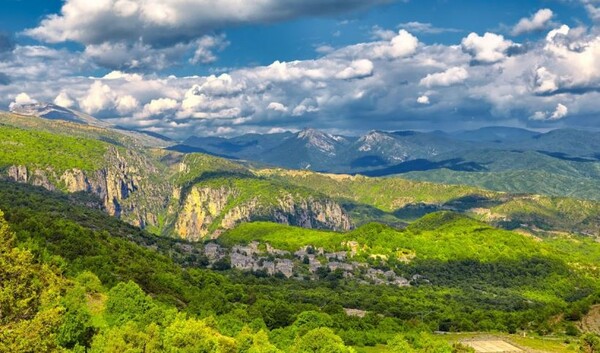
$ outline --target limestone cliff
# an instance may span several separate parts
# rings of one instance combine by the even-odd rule
[[[56,171],[51,167],[42,168],[38,167],[10,166],[6,171],[6,176],[11,180],[43,187],[49,190],[63,190],[71,193],[80,192],[91,193],[100,199],[106,211],[111,215],[122,218],[134,225],[144,227],[158,224],[157,215],[164,210],[168,201],[167,195],[169,188],[166,183],[151,183],[152,178],[159,179],[159,171],[147,157],[132,151],[120,151],[116,148],[110,148],[105,157],[104,167],[95,171],[85,171],[78,169],[70,169],[61,173]]]
[[[174,230],[177,236],[189,240],[195,241],[209,237],[216,238],[225,230],[234,228],[238,223],[253,221],[269,221],[308,228],[314,228],[338,230],[342,231],[351,229],[352,225],[348,215],[339,204],[329,199],[295,194],[280,190],[276,191],[276,195],[269,195],[269,199],[259,194],[249,197],[240,190],[230,186],[212,187],[198,185],[191,188],[180,202],[180,206],[175,213]]]

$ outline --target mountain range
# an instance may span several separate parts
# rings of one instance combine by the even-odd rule
[[[550,141],[578,135],[575,131],[555,131],[544,134],[504,128],[492,128],[463,133],[371,132],[359,138],[333,135],[310,129],[294,133],[243,136],[231,139],[215,138],[189,138],[185,144],[175,145],[173,141],[98,123],[90,117],[50,105],[38,104],[20,112],[31,114],[59,111],[70,116],[35,117],[11,113],[0,113],[0,126],[4,138],[0,155],[0,173],[9,180],[41,186],[49,190],[89,194],[95,200],[92,204],[123,220],[157,234],[195,241],[215,237],[245,222],[268,221],[310,228],[345,231],[373,221],[401,227],[428,213],[444,210],[459,212],[508,229],[522,228],[530,232],[563,231],[597,234],[600,222],[594,215],[600,208],[597,203],[574,199],[534,196],[530,194],[561,194],[555,190],[586,190],[586,198],[594,199],[598,192],[597,162],[583,149],[576,158],[549,152],[502,150],[500,146],[523,144],[527,141],[551,147]],[[308,170],[278,169],[271,165],[303,165],[337,170],[344,160],[355,162],[361,160],[362,175],[325,174]],[[492,181],[485,189],[463,186],[439,185],[388,176],[398,174],[414,179],[433,179],[442,184],[453,178],[473,176],[472,185]],[[565,176],[538,183],[540,173]],[[526,194],[512,194],[490,191],[523,188]],[[564,143],[563,151],[581,149],[574,143]],[[379,166],[365,167],[365,160],[378,160]],[[577,186],[567,189],[572,180],[578,180]],[[474,145],[485,145],[486,149],[476,150]],[[201,146],[203,153],[191,152]],[[522,207],[530,209],[527,213],[519,212]]]
[[[169,149],[184,152],[202,152],[224,157],[259,162],[266,165],[295,169],[304,169],[323,172],[375,176],[401,175],[406,178],[445,183],[472,185],[500,191],[523,193],[533,193],[594,199],[600,199],[600,133],[567,129],[559,129],[546,132],[537,132],[518,128],[488,127],[470,131],[448,132],[436,131],[432,132],[398,131],[394,132],[372,131],[360,137],[334,135],[312,129],[307,129],[294,133],[289,132],[263,135],[251,134],[230,138],[208,137],[191,137]],[[542,175],[549,183],[537,183]]]

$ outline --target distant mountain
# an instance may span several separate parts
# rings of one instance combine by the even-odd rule
[[[137,130],[114,125],[84,113],[50,103],[30,103],[11,106],[11,112],[21,116],[37,117],[53,121],[62,121],[80,124],[82,125],[106,129],[105,132],[110,131],[127,137],[130,142],[146,146],[157,147],[166,147],[173,144],[172,140],[165,136],[152,132]],[[13,122],[24,126],[30,126],[37,123],[32,120],[30,121]],[[54,124],[45,127],[56,133],[61,125]],[[104,136],[112,141],[114,137]],[[99,133],[99,129],[95,134]]]
[[[480,129],[465,131],[461,131],[447,134],[452,138],[464,141],[483,143],[489,143],[505,145],[507,143],[511,143],[517,141],[525,141],[541,134],[536,132],[524,129],[508,127],[486,127]]]
[[[110,124],[98,119],[84,113],[50,103],[33,103],[29,104],[11,105],[11,112],[22,115],[40,117],[52,120],[61,120],[83,124],[102,127],[109,127]]]
[[[401,174],[405,177],[434,182],[472,185],[502,191],[525,193],[533,193],[594,199],[600,200],[600,133],[567,129],[559,129],[543,133],[511,127],[488,127],[480,129],[447,133],[438,131],[430,132],[400,131],[393,132],[371,131],[360,137],[332,135],[311,128],[295,133],[267,134],[253,134],[230,138],[192,137],[177,146],[177,150],[183,152],[201,152],[221,156],[258,162],[279,167],[337,173],[361,174],[371,176],[387,176]],[[542,184],[539,178],[543,175],[545,180]]]
[[[359,172],[365,169],[375,169],[418,158],[427,158],[458,149],[467,149],[472,145],[468,142],[454,141],[449,137],[432,133],[408,132],[394,132],[372,131],[361,137],[355,137],[329,134],[315,129],[305,129],[296,133],[252,134],[231,138],[209,137],[190,137],[177,147],[178,151],[198,151],[198,149],[211,154],[255,161],[281,167],[332,172]]]

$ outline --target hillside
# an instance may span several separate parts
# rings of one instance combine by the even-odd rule
[[[191,137],[177,147],[181,152],[194,151],[260,162],[272,166],[334,173],[357,174],[376,177],[398,175],[411,179],[451,184],[471,185],[488,189],[516,193],[530,193],[600,200],[598,179],[600,168],[598,157],[598,132],[559,129],[542,133],[522,129],[501,127],[489,127],[476,130],[447,133],[438,131],[430,132],[400,131],[393,132],[373,131],[357,137],[332,135],[312,129],[306,129],[299,132],[261,135],[255,134],[229,138],[209,138]],[[538,183],[542,179],[547,182]]]
[[[573,199],[507,194],[469,187],[426,183],[397,178],[374,178],[271,169],[202,154],[184,154],[166,150],[143,147],[143,143],[112,130],[83,124],[20,116],[0,115],[5,147],[0,159],[0,168],[7,179],[72,193],[85,192],[98,198],[101,207],[110,214],[157,234],[194,240],[215,237],[243,222],[268,221],[317,229],[346,230],[374,221],[400,227],[428,213],[443,210],[459,212],[507,229],[522,229],[533,234],[545,235],[549,232],[561,232],[597,235],[600,230],[597,203]],[[320,136],[307,134],[306,139],[314,139]],[[510,163],[498,156],[497,163]],[[550,166],[539,166],[552,171]],[[565,164],[564,170],[573,170]]]
[[[154,236],[87,207],[85,198],[55,194],[42,188],[3,182],[0,186],[0,206],[16,239],[4,238],[1,247],[13,248],[17,243],[21,251],[62,279],[42,284],[41,290],[61,293],[37,308],[32,306],[32,315],[25,318],[7,317],[0,324],[18,331],[2,330],[2,344],[27,350],[33,344],[74,349],[77,345],[103,351],[108,344],[134,348],[154,336],[157,347],[172,344],[170,336],[191,326],[199,335],[193,340],[180,343],[184,348],[214,337],[238,350],[245,345],[247,335],[260,335],[260,343],[288,353],[310,330],[327,327],[340,345],[356,346],[386,344],[392,349],[398,332],[404,337],[430,330],[536,331],[561,335],[597,298],[600,283],[595,264],[600,260],[600,244],[582,238],[537,240],[521,234],[494,229],[477,221],[450,213],[435,213],[419,220],[403,231],[375,224],[366,225],[351,232],[341,233],[309,230],[268,223],[247,223],[222,235],[218,241],[229,249],[255,241],[277,249],[293,251],[306,246],[332,251],[341,250],[344,242],[358,249],[351,260],[368,266],[348,277],[338,270],[329,272],[325,261],[314,280],[288,280],[281,276],[267,277],[257,271],[253,277],[243,271],[221,266],[208,271],[206,255],[211,243],[193,244]],[[386,270],[411,280],[403,286],[379,285]],[[50,313],[42,310],[53,310],[54,321],[45,321],[44,331],[31,330],[31,322],[37,322]],[[375,314],[361,317],[347,316],[344,307]],[[446,341],[421,333],[430,344],[444,345]],[[30,326],[28,339],[24,341],[13,336]],[[372,278],[366,283],[359,282],[361,270]],[[29,265],[34,277],[43,275],[42,270]],[[12,273],[13,269],[3,266],[1,271]],[[561,313],[567,313],[562,320],[554,319]],[[141,341],[127,339],[131,334]]]

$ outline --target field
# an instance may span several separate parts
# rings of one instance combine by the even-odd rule
[[[451,333],[437,336],[442,337],[450,344],[458,342],[462,342],[476,348],[486,348],[489,350],[477,350],[477,352],[509,352],[542,353],[570,353],[579,352],[576,343],[564,343],[569,338],[547,337],[524,337],[520,335],[497,334],[481,333]],[[374,347],[355,347],[357,353],[389,353],[393,352],[383,345],[379,345]],[[512,347],[517,348],[513,350],[506,350]],[[493,350],[494,348],[505,349],[505,350]]]

